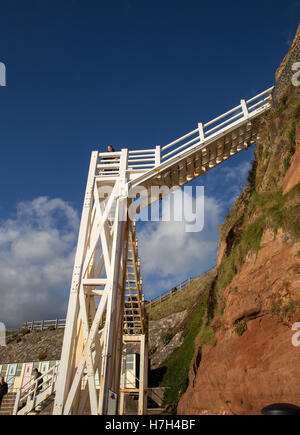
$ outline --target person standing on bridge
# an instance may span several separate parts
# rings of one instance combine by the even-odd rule
[[[107,152],[115,152],[115,150],[113,146],[112,145],[108,145],[107,148]]]
[[[8,385],[5,381],[5,379],[6,378],[2,377],[0,379],[0,408],[1,406],[4,395],[6,395],[8,391]]]
[[[107,153],[114,153],[115,151],[114,147],[112,145],[108,145],[107,148]],[[112,164],[111,160],[113,160],[113,158],[108,156],[107,157],[103,157],[102,159],[106,164],[105,160],[108,160],[107,164]],[[103,171],[108,172],[112,172],[115,170],[111,168],[110,169],[106,169]],[[118,160],[118,157],[115,157],[115,160]]]

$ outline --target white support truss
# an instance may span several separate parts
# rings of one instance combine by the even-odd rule
[[[80,227],[68,308],[61,360],[56,389],[56,395],[53,414],[76,414],[81,413],[108,414],[110,391],[119,395],[121,360],[124,330],[131,335],[140,334],[145,338],[144,312],[135,247],[135,225],[127,219],[128,199],[125,194],[126,190],[127,150],[123,150],[115,157],[119,175],[113,182],[109,181],[111,168],[108,164],[106,184],[97,181],[97,166],[99,157],[97,152],[92,153],[91,161]],[[137,314],[131,313],[133,302],[137,307]],[[128,272],[133,268],[134,272]]]
[[[146,409],[147,371],[148,364],[147,347],[147,322],[144,309],[135,225],[128,217],[127,211],[130,204],[129,189],[140,185],[149,192],[152,186],[166,185],[172,188],[190,181],[244,149],[256,141],[262,116],[270,109],[271,88],[248,100],[241,100],[241,104],[222,115],[205,124],[199,122],[196,129],[163,147],[157,146],[152,149],[123,151],[111,153],[92,153],[85,195],[73,272],[61,359],[56,386],[54,414],[107,414],[113,411],[124,414],[124,396],[128,391],[120,382],[121,363],[127,343],[138,342],[140,346],[140,373],[139,386],[135,392],[139,393],[138,414],[144,414]],[[151,203],[148,197],[145,206]],[[112,398],[116,401],[116,405],[112,404]]]

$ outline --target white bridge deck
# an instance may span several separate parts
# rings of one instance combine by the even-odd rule
[[[270,107],[271,94],[273,86],[263,92],[248,100],[241,100],[241,104],[205,124],[199,123],[197,128],[181,137],[162,147],[158,146],[152,149],[128,151],[128,162],[127,173],[130,187],[141,185],[148,189],[152,185],[165,185],[169,187],[181,186],[216,166],[237,153],[247,148],[256,141],[261,117]],[[98,170],[98,179],[107,183],[110,178],[113,182],[119,175],[120,152],[113,153],[99,153]]]

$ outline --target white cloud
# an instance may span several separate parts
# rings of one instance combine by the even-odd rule
[[[227,187],[225,192],[226,194],[226,202],[228,206],[231,206],[237,198],[243,189],[244,186],[247,182],[247,177],[249,172],[251,168],[252,162],[250,161],[246,161],[240,163],[233,167],[224,167],[220,168],[219,176],[223,183],[225,182]]]
[[[30,201],[19,203],[14,217],[0,223],[0,320],[8,327],[18,327],[24,321],[33,319],[38,320],[65,316],[79,222],[77,212],[63,200],[41,197]],[[221,219],[223,207],[215,198],[205,195],[205,218],[203,231],[195,233],[186,232],[185,222],[146,222],[138,225],[139,249],[142,262],[142,274],[145,283],[144,290],[147,297],[165,290],[188,277],[199,274],[215,263],[217,249],[218,231],[217,226]]]
[[[76,211],[64,201],[58,198],[52,199],[45,197],[40,197],[30,201],[18,203],[15,217],[0,223],[0,293],[1,297],[0,310],[0,321],[4,322],[8,328],[18,326],[24,321],[33,319],[38,320],[59,316],[65,316],[76,241],[79,221]]]
[[[251,168],[251,162],[249,161],[245,161],[231,168],[227,167],[226,168],[222,168],[225,175],[226,182],[227,181],[235,180],[238,183],[244,182],[247,176],[249,171]]]
[[[142,224],[141,228],[138,227],[139,251],[142,263],[142,272],[144,283],[144,292],[148,298],[165,290],[183,280],[189,276],[200,274],[215,263],[217,249],[218,233],[217,226],[221,219],[222,207],[220,203],[212,197],[205,196],[204,215],[204,229],[200,232],[186,232],[185,222],[174,222],[174,220],[169,222],[149,222]]]

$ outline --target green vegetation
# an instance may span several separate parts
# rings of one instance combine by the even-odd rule
[[[168,387],[165,393],[164,404],[176,411],[177,403],[187,387],[189,370],[192,360],[199,362],[202,348],[213,343],[215,338],[210,322],[218,313],[217,322],[221,323],[226,301],[224,291],[241,268],[250,253],[257,255],[261,245],[263,235],[267,229],[275,236],[280,228],[292,238],[300,241],[300,183],[285,195],[281,194],[282,182],[295,150],[296,131],[300,114],[300,92],[289,86],[279,108],[275,112],[267,114],[263,121],[259,134],[261,138],[256,148],[256,158],[249,173],[247,185],[227,215],[224,223],[220,229],[220,238],[226,245],[221,265],[210,273],[196,280],[177,293],[152,307],[146,307],[150,320],[158,320],[173,313],[192,308],[181,326],[168,331],[163,338],[166,345],[179,329],[183,330],[183,345],[171,354],[163,365],[166,369],[160,386]],[[270,311],[270,315],[279,315],[283,319],[287,319],[294,314],[300,305],[300,301],[293,301],[281,306],[273,306]],[[247,319],[242,319],[234,324],[234,332],[241,337],[247,330]],[[236,295],[239,291],[236,286],[230,290]]]
[[[293,116],[296,120],[300,115],[300,102],[298,102],[295,107],[293,111]]]
[[[219,271],[217,287],[220,289],[225,289],[231,282],[234,276],[239,272],[242,261],[242,258],[240,258],[240,250],[238,246],[237,246],[232,249],[230,253],[223,261]]]
[[[278,305],[273,305],[271,309],[270,310],[270,315],[272,316],[277,315],[283,320],[287,320],[295,314],[297,308],[300,307],[300,300],[296,300],[298,301],[291,301],[286,304],[280,306]]]
[[[243,232],[241,242],[241,246],[243,254],[245,254],[250,251],[257,253],[258,253],[259,248],[261,240],[265,226],[265,218],[266,217],[262,216],[257,219],[251,224],[246,227]]]
[[[281,308],[279,306],[273,305],[270,310],[270,314],[271,316],[278,315],[280,314],[281,310]]]
[[[296,119],[294,118],[290,129],[288,133],[288,134],[287,154],[284,160],[284,166],[285,172],[287,171],[290,165],[291,159],[295,151],[296,131]],[[295,112],[298,113],[298,110]]]
[[[217,287],[220,291],[226,288],[231,282],[234,276],[239,272],[242,265],[248,252],[253,252],[257,254],[260,246],[263,233],[268,227],[276,234],[279,228],[292,235],[298,240],[300,240],[300,205],[296,199],[300,194],[300,183],[294,189],[284,196],[280,191],[272,192],[264,192],[258,193],[254,191],[252,192],[244,218],[244,220],[239,223],[241,236],[235,240],[235,243],[228,256],[224,258],[218,272],[218,278]],[[258,216],[254,220],[252,216]]]
[[[208,294],[208,291],[206,295],[199,300],[190,314],[185,323],[183,331],[183,335],[184,339],[181,347],[171,354],[164,364],[166,371],[160,385],[167,387],[164,398],[164,406],[170,406],[175,413],[176,411],[177,404],[181,396],[185,391],[188,385],[188,378],[189,368],[195,353],[195,340],[204,320]]]
[[[206,274],[201,277],[197,278],[189,284],[185,286],[182,290],[179,290],[171,296],[168,297],[161,302],[157,303],[153,306],[146,305],[146,309],[150,320],[158,320],[168,316],[174,313],[183,311],[189,308],[196,302],[202,292],[203,293],[205,291],[212,279],[216,274],[216,270],[212,270],[212,271]]]
[[[234,328],[236,333],[238,336],[242,336],[247,329],[247,324],[245,320],[242,320],[240,321],[235,324],[235,328]]]
[[[276,115],[279,116],[287,107],[285,103],[281,102],[279,107],[276,111]]]
[[[205,322],[203,322],[203,324],[199,333],[196,339],[196,344],[199,346],[203,347],[209,345],[213,343],[215,339],[215,336],[213,330],[211,326]]]

